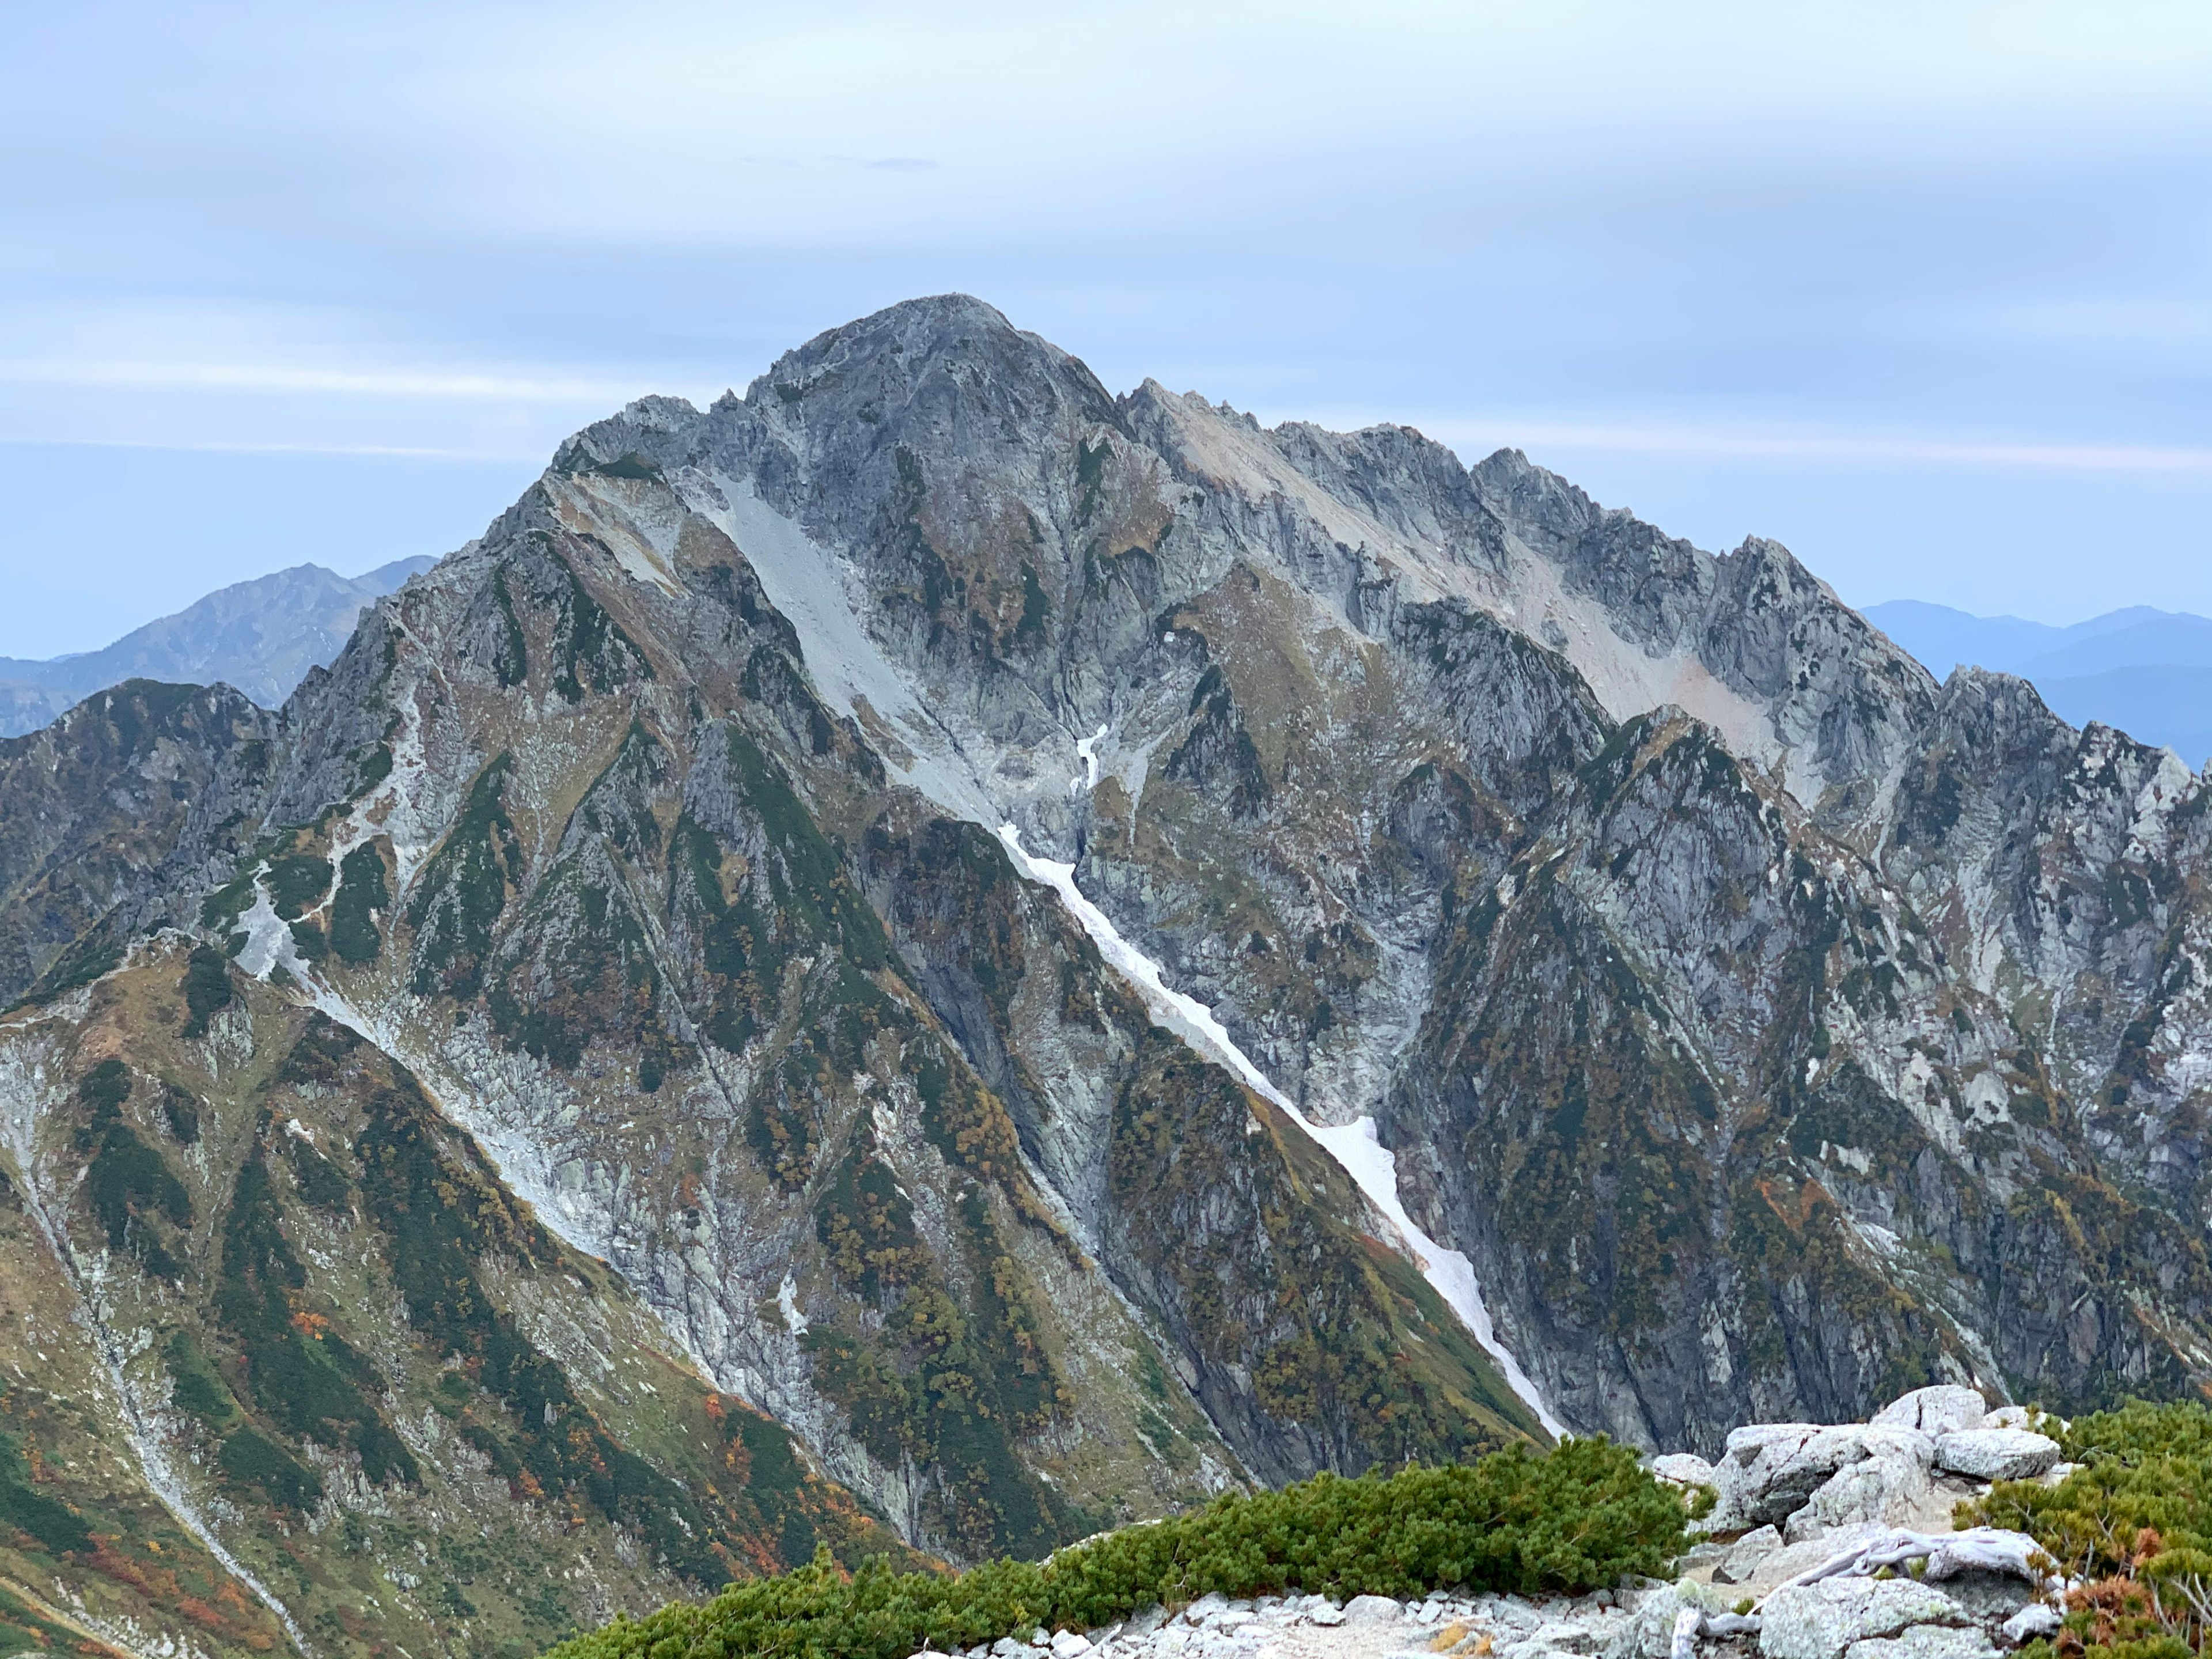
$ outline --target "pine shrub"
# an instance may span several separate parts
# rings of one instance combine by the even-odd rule
[[[1300,1592],[1406,1597],[1436,1590],[1577,1594],[1632,1575],[1662,1575],[1684,1545],[1685,1508],[1622,1448],[1595,1439],[1568,1441],[1544,1456],[1518,1446],[1470,1463],[1345,1479],[1325,1474],[1272,1492],[1225,1495],[1200,1510],[1157,1522],[1127,1527],[1061,1550],[1041,1564],[999,1559],[957,1574],[896,1571],[871,1562],[848,1577],[821,1552],[809,1567],[732,1586],[704,1604],[672,1604],[641,1620],[621,1620],[555,1650],[554,1659],[744,1659],[750,1656],[790,1656],[792,1659],[902,1659],[926,1647],[946,1651],[1044,1627],[1083,1630],[1109,1623],[1156,1603],[1179,1607],[1212,1591],[1236,1597]]]
[[[2047,1420],[2039,1426],[2059,1437],[2065,1459],[2082,1466],[2053,1487],[2033,1482],[2001,1482],[1961,1518],[2027,1532],[2076,1586],[2068,1593],[2065,1624],[2053,1638],[2023,1648],[2020,1659],[2187,1659],[2203,1653],[2212,1614],[2212,1413],[2199,1402],[2157,1406],[2133,1401],[2118,1410],[2081,1417],[2063,1431]]]

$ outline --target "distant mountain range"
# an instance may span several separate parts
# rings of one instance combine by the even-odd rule
[[[2194,768],[2212,756],[2212,618],[2139,606],[2117,610],[2063,629],[2009,617],[1984,617],[1937,605],[1902,599],[1869,606],[1863,614],[1941,678],[1959,665],[1975,665],[2027,678],[2054,712],[2078,727],[2094,720],[2124,730],[2140,742],[2171,748]]]
[[[315,564],[305,564],[216,590],[178,613],[155,620],[101,649],[42,660],[0,658],[0,738],[40,729],[88,696],[134,678],[185,684],[228,683],[264,708],[278,706],[312,667],[329,664],[351,635],[362,609],[437,562],[434,557],[418,555],[350,578]]]

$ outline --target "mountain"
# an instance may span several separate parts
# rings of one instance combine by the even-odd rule
[[[393,562],[355,578],[343,577],[318,565],[306,564],[217,590],[173,616],[159,618],[100,650],[40,661],[0,658],[0,737],[37,730],[89,695],[133,678],[233,685],[265,708],[280,704],[309,669],[331,661],[349,635],[363,607],[436,563],[433,557],[417,556]]]
[[[1954,665],[1972,665],[2013,673],[2033,682],[2054,710],[2077,725],[2096,720],[2125,730],[2142,741],[2173,749],[2186,761],[2197,764],[2212,753],[2212,708],[2205,695],[2212,687],[2212,619],[2138,606],[2115,611],[2064,629],[2008,617],[1988,618],[1917,601],[1896,601],[1869,607],[1867,617],[1936,674],[1948,674]]]
[[[2025,681],[1970,668],[1937,681],[1774,542],[1702,552],[1504,450],[1471,469],[1410,428],[1279,427],[1150,381],[1125,395],[975,299],[913,301],[814,338],[710,408],[649,398],[581,432],[483,537],[367,610],[349,644],[272,714],[229,692],[127,683],[1,748],[1,1160],[16,1220],[0,1243],[0,1294],[35,1346],[11,1376],[0,1577],[76,1594],[103,1641],[230,1652],[289,1619],[317,1654],[495,1648],[830,1547],[1023,1555],[1234,1486],[1589,1432],[1711,1455],[1740,1421],[1855,1419],[1914,1384],[1948,1379],[2067,1409],[2212,1380],[2212,1266],[2206,1261],[2207,786],[2163,750],[2055,716]]]

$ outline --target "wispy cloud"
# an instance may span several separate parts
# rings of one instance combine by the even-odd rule
[[[93,388],[234,391],[443,400],[586,404],[611,409],[648,389],[635,382],[410,369],[374,370],[261,363],[64,360],[0,362],[0,383]]]
[[[0,435],[0,447],[15,449],[93,449],[185,453],[258,455],[261,454],[398,459],[505,465],[537,464],[546,459],[541,454],[421,447],[334,443],[328,444],[108,438],[61,438]]]
[[[2087,473],[2212,474],[2212,447],[2051,441],[1993,441],[1912,434],[1783,432],[1659,423],[1590,423],[1484,416],[1442,418],[1418,424],[1423,431],[1472,455],[1504,447],[1705,457],[1713,459],[2051,470]]]

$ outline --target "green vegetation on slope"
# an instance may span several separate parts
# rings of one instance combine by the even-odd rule
[[[2212,1412],[2200,1402],[2154,1406],[2135,1401],[2118,1410],[2082,1417],[2058,1435],[2066,1460],[2083,1465],[2053,1488],[2033,1482],[2004,1482],[1963,1512],[1975,1522],[2022,1530],[2036,1540],[2069,1577],[2084,1581],[2068,1593],[2065,1624],[2055,1638],[2025,1647],[2021,1659],[2186,1659],[2203,1652],[2212,1621]]]
[[[493,930],[507,902],[509,883],[520,873],[523,850],[501,797],[513,757],[502,752],[477,775],[450,830],[426,866],[408,914],[417,935],[412,988],[418,995],[447,994],[459,998],[473,997],[479,989],[492,946]]]
[[[925,1646],[950,1650],[1036,1628],[1092,1629],[1154,1603],[1181,1605],[1212,1591],[1240,1597],[1289,1591],[1410,1595],[1442,1588],[1527,1594],[1583,1592],[1632,1574],[1662,1573],[1684,1543],[1685,1510],[1625,1449],[1600,1440],[1570,1441],[1541,1457],[1517,1445],[1475,1462],[1346,1480],[1325,1474],[1273,1492],[1225,1496],[1200,1510],[1158,1523],[1129,1527],[1060,1552],[1041,1565],[1000,1559],[956,1576],[896,1572],[872,1565],[848,1577],[821,1557],[809,1568],[729,1589],[705,1605],[675,1604],[640,1622],[623,1620],[556,1650],[556,1659],[737,1659],[760,1654],[831,1659],[901,1659]]]
[[[188,1194],[161,1158],[123,1117],[120,1110],[134,1089],[131,1073],[121,1061],[112,1057],[99,1063],[79,1082],[78,1098],[90,1109],[90,1122],[76,1134],[78,1149],[93,1152],[84,1181],[87,1194],[112,1249],[135,1253],[153,1276],[173,1280],[181,1276],[184,1267],[148,1224],[157,1215],[173,1228],[188,1227],[193,1216]]]

